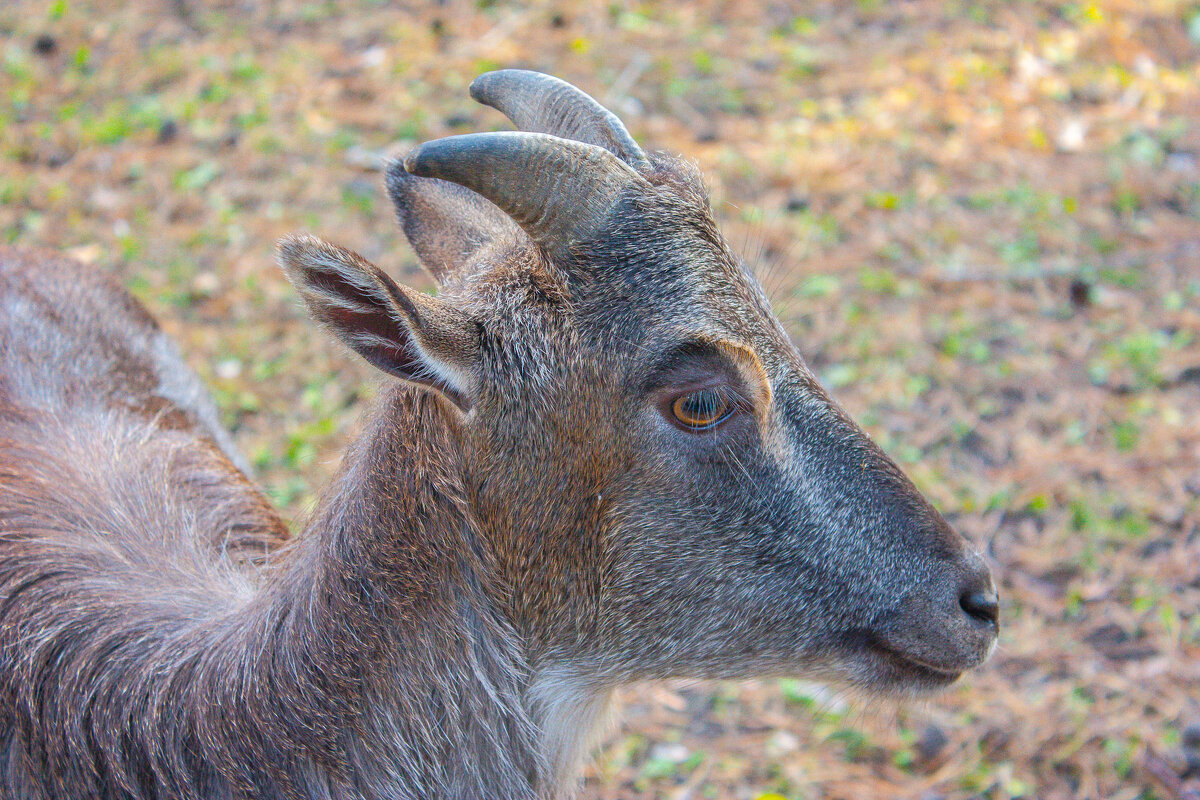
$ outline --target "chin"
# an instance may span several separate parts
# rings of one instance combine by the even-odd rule
[[[959,680],[965,670],[959,669],[948,669],[919,661],[881,646],[873,646],[858,656],[859,667],[857,671],[863,680],[860,685],[880,694],[925,696],[943,691]]]
[[[961,678],[966,669],[946,669],[917,661],[884,647],[874,645],[846,655],[814,678],[834,687],[875,699],[920,698],[930,697],[946,690]]]

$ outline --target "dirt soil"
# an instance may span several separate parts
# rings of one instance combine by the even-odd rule
[[[939,698],[899,704],[844,696],[796,680],[636,687],[623,692],[624,712],[589,770],[584,798],[905,798],[1200,799],[1200,7],[1194,2],[1115,0],[1070,4],[859,0],[855,3],[414,2],[8,0],[0,5],[0,241],[57,248],[122,279],[165,324],[217,397],[227,423],[285,513],[298,517],[333,469],[376,379],[307,324],[271,256],[275,238],[307,229],[357,250],[411,284],[428,288],[382,194],[378,158],[432,137],[507,127],[499,114],[468,99],[469,79],[498,65],[544,69],[579,84],[615,109],[644,144],[695,158],[709,177],[725,233],[758,270],[802,351],[834,394],[993,563],[1003,597],[1002,644],[990,662]]]

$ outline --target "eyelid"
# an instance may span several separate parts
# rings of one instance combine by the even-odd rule
[[[739,371],[727,352],[716,343],[702,340],[692,340],[677,346],[658,359],[651,368],[641,388],[644,393],[680,388],[694,384],[697,389],[723,378],[728,381],[737,378]]]

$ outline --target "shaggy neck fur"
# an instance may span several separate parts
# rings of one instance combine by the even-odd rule
[[[78,435],[52,452],[39,445],[46,437],[36,415],[4,414],[0,463],[10,465],[0,502],[0,684],[0,796],[31,798],[83,797],[194,798],[555,798],[569,795],[580,759],[608,697],[556,673],[531,675],[520,642],[491,599],[503,591],[486,583],[493,571],[460,487],[450,428],[436,399],[398,387],[387,395],[302,537],[278,555],[257,589],[195,542],[198,525],[237,525],[188,508],[194,490],[181,470],[196,440],[147,430],[122,418],[100,421],[93,437],[72,419]]]

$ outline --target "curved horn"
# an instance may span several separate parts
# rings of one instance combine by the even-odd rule
[[[639,170],[648,170],[650,166],[645,154],[617,116],[575,86],[552,76],[528,70],[506,69],[486,73],[475,79],[469,87],[472,98],[503,112],[520,130],[545,133],[602,147]]]
[[[404,167],[410,174],[452,181],[484,196],[515,220],[533,240],[552,253],[563,252],[574,242],[588,240],[600,232],[616,202],[629,186],[647,183],[635,170],[608,151],[597,146],[540,133],[500,132],[453,136],[427,142],[417,147],[404,160]]]

